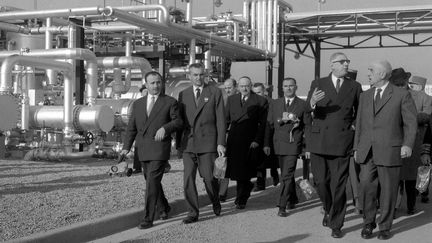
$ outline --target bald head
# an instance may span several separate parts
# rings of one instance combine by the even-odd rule
[[[225,80],[224,84],[224,88],[228,96],[235,94],[237,89],[237,83],[235,79],[231,78],[230,78],[226,80]]]
[[[389,62],[385,60],[378,60],[371,62],[368,68],[368,75],[369,81],[371,86],[378,87],[380,87],[387,82],[391,75],[392,69],[392,68]]]

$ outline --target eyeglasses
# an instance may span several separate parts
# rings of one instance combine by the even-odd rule
[[[336,63],[337,62],[341,64],[345,64],[344,63],[350,64],[350,60],[346,59],[342,60],[337,60],[332,62],[332,63]]]

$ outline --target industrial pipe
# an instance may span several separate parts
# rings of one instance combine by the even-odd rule
[[[40,160],[59,161],[77,159],[82,159],[91,157],[95,153],[95,149],[89,149],[88,151],[78,152],[73,152],[71,148],[64,148],[60,149],[56,148],[38,148],[30,150],[26,153],[23,159],[23,160],[27,161]]]
[[[72,135],[73,130],[72,123],[72,85],[73,81],[71,75],[70,75],[72,67],[69,63],[55,61],[47,59],[31,57],[19,56],[15,55],[6,58],[3,62],[0,69],[0,92],[6,92],[10,91],[12,76],[12,70],[15,65],[30,66],[38,68],[47,69],[52,69],[60,71],[64,71],[65,82],[64,87],[64,134],[66,139],[70,139]]]
[[[45,32],[45,49],[50,50],[48,49],[52,49],[52,40],[53,36],[52,32],[47,29],[49,28],[50,28],[52,24],[52,20],[49,16],[49,18],[46,18],[46,24],[47,30]],[[46,71],[47,80],[48,80],[47,84],[50,86],[54,86],[56,84],[57,78],[57,73],[52,70],[48,69]]]
[[[88,8],[82,8],[60,9],[49,10],[27,11],[16,11],[4,12],[0,13],[0,21],[3,22],[8,20],[25,19],[43,18],[52,17],[65,17],[76,16],[99,15],[110,15],[110,8],[92,7]]]

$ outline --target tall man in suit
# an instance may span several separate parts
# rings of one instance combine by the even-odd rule
[[[360,84],[346,76],[348,72],[348,66],[350,62],[345,54],[339,52],[331,55],[330,60],[331,74],[327,77],[321,78],[313,81],[308,94],[307,102],[313,112],[313,119],[311,128],[307,135],[306,151],[311,152],[311,169],[318,188],[318,194],[323,204],[324,216],[322,223],[323,225],[332,229],[332,237],[337,238],[342,237],[341,229],[343,225],[346,209],[346,184],[348,176],[349,160],[351,154],[354,135],[354,123],[360,94],[362,90]]]
[[[294,175],[299,154],[302,153],[303,137],[305,126],[310,126],[310,115],[307,103],[296,96],[297,85],[295,78],[286,78],[283,82],[283,87],[284,97],[275,100],[271,103],[267,118],[268,124],[265,134],[264,153],[269,156],[271,150],[270,146],[272,140],[275,153],[278,157],[281,171],[281,186],[278,207],[279,207],[278,216],[283,217],[288,216],[286,211],[287,205],[291,210],[298,201],[296,193]]]
[[[251,92],[252,87],[251,78],[244,76],[239,79],[239,93],[228,97],[226,114],[227,114],[228,131],[227,144],[227,173],[230,179],[237,181],[237,193],[235,203],[237,209],[244,209],[253,187],[253,183],[249,180],[256,176],[259,159],[258,155],[262,153],[263,140],[265,130],[268,107],[268,103],[265,98]]]
[[[224,103],[221,90],[214,86],[210,86],[204,83],[204,65],[197,63],[189,65],[189,75],[192,85],[179,93],[180,114],[184,121],[183,131],[178,133],[177,141],[178,149],[183,152],[184,174],[184,191],[186,200],[189,210],[188,216],[182,221],[186,224],[198,222],[199,212],[198,196],[195,182],[197,169],[204,180],[205,187],[208,195],[213,205],[213,210],[216,216],[220,216],[221,206],[219,198],[219,189],[218,180],[213,175],[214,162],[217,156],[224,156],[225,152],[226,127]]]
[[[120,155],[125,155],[129,152],[134,141],[138,149],[137,153],[143,169],[146,182],[145,209],[145,215],[143,220],[138,227],[142,229],[152,228],[155,215],[156,207],[159,211],[162,218],[165,220],[170,209],[167,199],[165,198],[161,182],[166,164],[170,157],[171,143],[171,134],[182,127],[183,122],[180,118],[178,110],[178,104],[175,99],[162,93],[162,78],[160,74],[152,71],[145,75],[146,85],[148,91],[147,95],[137,100],[133,103],[132,112],[127,129],[125,143]]]
[[[386,240],[391,237],[390,231],[394,214],[402,162],[402,158],[407,158],[411,156],[417,130],[417,114],[414,102],[409,92],[405,89],[399,88],[389,83],[389,78],[392,71],[391,65],[386,61],[373,61],[368,68],[368,77],[372,88],[361,95],[358,114],[356,122],[356,128],[354,144],[354,158],[360,165],[360,199],[363,205],[364,224],[361,237],[367,239],[372,236],[372,231],[376,226],[375,219],[377,210],[376,204],[378,184],[381,188],[379,198],[381,215],[378,221],[379,229],[378,239]]]

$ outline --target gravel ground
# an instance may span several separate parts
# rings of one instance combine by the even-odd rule
[[[107,172],[111,165],[116,164],[114,160],[92,159],[68,162],[33,162],[17,160],[0,160],[0,242],[25,236],[35,233],[57,228],[123,211],[128,209],[144,207],[144,194],[145,182],[142,175],[134,175],[130,177],[110,177]],[[183,165],[181,160],[170,160],[172,168],[170,172],[164,175],[163,182],[166,198],[170,201],[183,197]],[[197,185],[199,194],[205,193],[205,189],[201,181],[197,178]]]

